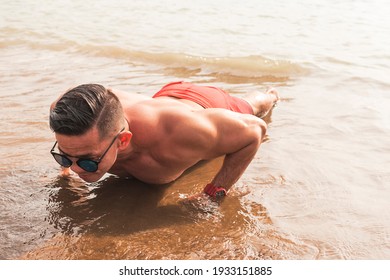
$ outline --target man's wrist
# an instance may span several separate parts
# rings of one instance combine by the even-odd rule
[[[208,183],[204,189],[204,192],[214,199],[218,199],[222,198],[227,195],[227,191],[224,187],[218,186],[212,185],[214,184]]]

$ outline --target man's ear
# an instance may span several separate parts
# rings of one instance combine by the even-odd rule
[[[126,149],[130,143],[133,135],[130,131],[124,131],[118,136],[119,142],[119,149],[122,150]]]

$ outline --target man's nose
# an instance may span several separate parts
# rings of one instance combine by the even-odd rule
[[[80,168],[76,162],[72,162],[74,163],[70,166],[70,169],[74,172],[78,174],[84,172],[84,171],[81,167]]]

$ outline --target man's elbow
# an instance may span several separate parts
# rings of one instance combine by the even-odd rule
[[[258,130],[257,128],[258,139],[260,142],[261,143],[265,137],[267,129],[267,124],[261,119],[259,119],[258,122]]]
[[[250,145],[256,150],[259,148],[263,141],[265,137],[267,128],[267,124],[262,120],[260,119],[256,124],[256,125],[252,127],[251,133],[247,136],[247,140],[250,141],[249,144]]]

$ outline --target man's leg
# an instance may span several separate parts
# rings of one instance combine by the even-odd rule
[[[255,115],[261,118],[265,117],[270,111],[277,103],[280,100],[278,92],[275,89],[271,88],[264,93],[258,93],[250,94],[242,99],[246,101],[251,105],[253,110],[254,114]]]

